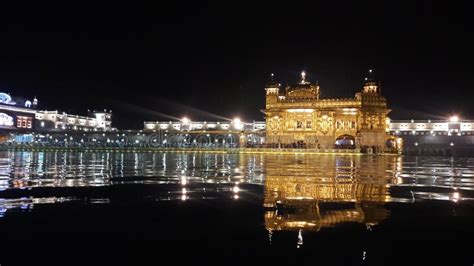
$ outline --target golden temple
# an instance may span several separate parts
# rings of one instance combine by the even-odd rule
[[[389,123],[387,101],[381,93],[381,86],[373,77],[373,71],[369,69],[369,77],[365,81],[362,91],[356,93],[354,98],[348,98],[326,99],[320,98],[320,84],[307,81],[305,72],[301,72],[301,79],[299,83],[281,88],[281,84],[273,80],[266,85],[266,106],[265,110],[266,118],[266,144],[282,147],[289,147],[293,146],[315,148],[358,148],[369,147],[378,151],[388,150],[387,141],[392,138],[387,134]]]

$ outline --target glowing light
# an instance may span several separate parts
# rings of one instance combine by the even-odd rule
[[[302,84],[306,83],[305,79],[306,75],[305,71],[302,71],[301,74],[301,82]]]
[[[1,92],[0,95],[0,102],[5,103],[10,103],[11,101],[12,100],[10,95],[6,93]]]
[[[302,230],[300,229],[298,233],[298,237],[297,248],[299,248],[303,245],[303,241]]]
[[[236,117],[238,118],[234,118],[233,121],[234,127],[238,129],[242,129],[243,128],[243,124],[240,118]]]
[[[14,122],[13,123],[13,118],[10,116],[4,113],[0,113],[0,125],[7,126],[13,126]]]
[[[454,192],[452,198],[451,197],[452,201],[456,202],[460,199],[460,195],[459,192]]]
[[[357,108],[343,108],[343,112],[356,112],[357,110]]]
[[[454,146],[454,143],[452,142],[451,141],[450,146]]]
[[[455,115],[456,116],[451,116],[449,120],[451,123],[455,123],[459,122],[459,117]]]
[[[240,189],[238,186],[234,186],[233,188],[233,192],[236,193],[237,193],[241,190]]]
[[[287,109],[287,112],[299,112],[310,113],[314,112],[314,109]]]
[[[190,123],[190,119],[186,117],[183,117],[182,119],[182,123],[185,124],[185,125]]]

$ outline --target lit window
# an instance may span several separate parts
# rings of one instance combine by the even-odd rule
[[[296,129],[297,128],[298,129],[302,129],[303,127],[303,122],[301,121],[297,121]]]
[[[17,127],[20,128],[32,128],[32,118],[30,117],[21,116],[17,116]]]
[[[355,121],[351,121],[351,129],[355,129],[356,127],[356,122]]]

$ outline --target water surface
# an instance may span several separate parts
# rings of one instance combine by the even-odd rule
[[[192,153],[115,153],[2,152],[0,156],[0,231],[3,235],[1,264],[20,264],[23,254],[29,254],[41,262],[72,262],[71,256],[84,263],[104,262],[146,264],[152,259],[157,265],[170,258],[178,263],[196,263],[237,264],[257,262],[276,264],[368,265],[449,263],[453,265],[473,265],[470,243],[474,236],[474,158],[322,155],[255,155]],[[177,252],[187,256],[175,256]],[[111,248],[113,253],[105,252]]]

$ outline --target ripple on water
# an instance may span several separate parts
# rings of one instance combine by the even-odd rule
[[[13,189],[24,189],[108,187],[126,184],[141,185],[151,185],[162,188],[149,197],[156,201],[193,200],[212,200],[224,195],[230,199],[240,200],[246,198],[246,185],[262,187],[264,192],[264,205],[267,209],[267,217],[274,217],[276,222],[285,208],[297,206],[322,210],[320,204],[331,204],[350,203],[349,212],[338,213],[338,210],[332,210],[328,219],[352,220],[373,215],[383,217],[388,216],[383,207],[386,202],[414,203],[418,201],[435,200],[455,202],[470,201],[474,198],[474,158],[372,156],[300,155],[270,155],[256,154],[252,155],[195,153],[79,153],[57,152],[0,152],[0,190],[4,193]],[[14,200],[4,197],[0,202],[4,209],[17,208],[27,203],[13,204]],[[92,204],[110,204],[110,199],[106,197],[98,197],[88,202]],[[303,223],[294,217],[288,224],[277,224],[282,228]],[[311,215],[321,215],[321,212],[308,215],[311,224],[317,227],[318,221]],[[64,201],[36,202],[33,196],[30,205],[46,203],[58,204]]]

